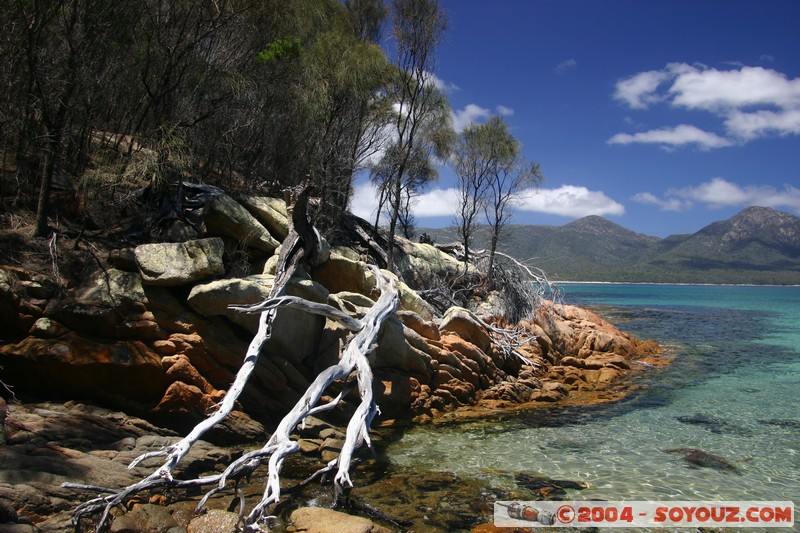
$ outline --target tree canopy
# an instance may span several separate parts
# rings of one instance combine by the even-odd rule
[[[436,51],[448,24],[438,0],[220,0],[213,2],[140,0],[118,3],[95,0],[9,0],[0,4],[0,156],[0,203],[6,208],[25,206],[37,213],[35,234],[47,238],[51,222],[68,209],[84,228],[103,228],[141,211],[179,212],[181,185],[187,180],[222,186],[240,193],[274,194],[301,183],[310,184],[319,200],[315,222],[326,235],[339,231],[353,195],[355,177],[369,171],[380,195],[375,227],[385,212],[388,236],[385,260],[389,269],[395,267],[395,234],[413,235],[413,200],[436,179],[441,162],[451,160],[461,178],[459,222],[467,255],[471,230],[482,212],[497,236],[508,219],[510,202],[519,191],[542,178],[537,164],[524,163],[519,146],[500,116],[467,128],[456,142],[450,106],[435,77]]]
[[[510,205],[524,190],[537,186],[544,178],[538,163],[526,161],[522,155],[520,143],[511,133],[500,116],[492,116],[484,123],[469,126],[462,132],[452,158],[458,177],[459,200],[455,220],[464,250],[464,262],[468,262],[471,240],[481,212],[485,215],[485,221],[491,230],[487,274],[491,280],[494,266],[494,259],[502,229],[511,219]]]
[[[0,109],[3,202],[39,202],[39,234],[47,234],[48,196],[83,184],[94,195],[112,195],[121,188],[151,186],[163,193],[190,172],[193,179],[237,188],[273,191],[304,181],[312,183],[323,197],[319,223],[329,230],[350,200],[353,174],[376,149],[379,129],[387,121],[386,96],[391,72],[389,60],[379,45],[387,13],[380,0],[224,0],[203,4],[185,1],[138,0],[122,3],[93,0],[10,0],[0,5],[2,98]],[[86,223],[103,226],[102,214],[87,209]]]

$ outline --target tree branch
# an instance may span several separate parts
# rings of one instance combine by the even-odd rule
[[[75,510],[73,520],[77,524],[84,515],[102,512],[95,530],[100,531],[107,527],[111,509],[133,495],[142,491],[165,486],[181,488],[196,486],[217,485],[199,502],[201,508],[210,496],[224,487],[229,479],[237,479],[250,473],[267,457],[269,467],[266,486],[262,499],[244,520],[245,531],[261,531],[259,523],[265,519],[267,508],[280,500],[280,470],[285,457],[300,450],[298,443],[291,438],[292,432],[310,415],[333,408],[344,395],[322,405],[317,405],[326,389],[335,381],[346,378],[355,370],[361,401],[348,425],[341,455],[324,469],[338,468],[334,481],[336,495],[340,494],[346,486],[351,486],[349,471],[354,451],[363,443],[370,444],[368,432],[373,418],[378,411],[372,390],[372,374],[367,357],[383,323],[397,308],[398,292],[391,279],[373,267],[381,294],[378,300],[360,321],[333,307],[285,295],[286,284],[304,257],[317,257],[315,252],[309,253],[310,247],[316,247],[318,235],[305,216],[306,190],[296,195],[289,237],[284,241],[274,285],[267,300],[252,306],[231,306],[244,312],[260,312],[259,328],[248,348],[247,353],[234,381],[217,411],[201,422],[184,438],[160,451],[143,454],[133,460],[128,468],[157,457],[164,458],[162,465],[142,480],[120,490],[65,482],[65,487],[109,493],[83,503]],[[203,434],[230,414],[256,364],[263,345],[271,336],[274,317],[279,307],[294,307],[338,321],[356,333],[349,342],[339,363],[323,370],[309,387],[291,411],[287,413],[269,440],[261,449],[249,452],[230,464],[221,474],[188,480],[175,479],[172,473]],[[306,235],[301,240],[296,226]],[[309,246],[307,239],[314,239]]]
[[[280,307],[288,307],[302,310],[308,313],[323,316],[339,322],[353,332],[358,332],[363,326],[362,322],[353,318],[348,314],[336,308],[329,305],[310,301],[298,297],[286,295],[266,300],[260,303],[249,306],[229,305],[228,309],[250,314],[263,312]]]

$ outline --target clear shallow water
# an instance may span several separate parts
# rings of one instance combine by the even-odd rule
[[[514,473],[540,474],[553,478],[589,482],[590,489],[568,492],[571,499],[648,500],[800,500],[800,325],[800,287],[775,287],[565,284],[566,303],[593,307],[616,324],[642,338],[652,338],[676,351],[676,359],[670,367],[646,374],[646,390],[618,404],[592,408],[539,410],[500,422],[484,421],[444,427],[420,427],[409,431],[386,451],[391,462],[398,467],[451,472],[483,479],[489,487],[514,488]],[[697,448],[724,457],[735,464],[739,473],[708,468],[690,468],[678,454],[664,451],[673,448]]]

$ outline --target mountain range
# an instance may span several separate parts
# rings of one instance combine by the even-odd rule
[[[598,281],[621,282],[774,284],[800,284],[800,217],[765,207],[748,207],[729,219],[715,222],[694,233],[659,238],[638,233],[598,216],[588,216],[562,226],[536,225],[508,225],[505,230],[497,249],[518,259],[541,268],[553,279],[564,281]],[[455,228],[423,229],[438,243],[458,241]],[[476,233],[474,248],[486,247],[488,229],[481,226]]]

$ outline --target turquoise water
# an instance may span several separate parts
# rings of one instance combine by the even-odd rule
[[[655,339],[677,354],[672,366],[648,372],[642,379],[647,388],[630,398],[612,405],[578,409],[555,408],[527,413],[504,421],[485,421],[442,427],[420,427],[409,431],[386,451],[396,467],[446,471],[482,479],[489,488],[508,489],[515,487],[514,474],[521,472],[590,483],[590,489],[568,492],[569,499],[648,500],[790,500],[800,503],[800,326],[800,287],[689,286],[685,285],[565,284],[565,302],[594,308],[617,325],[639,337]],[[678,454],[664,451],[673,448],[697,448],[723,457],[738,467],[738,472],[692,467]]]

